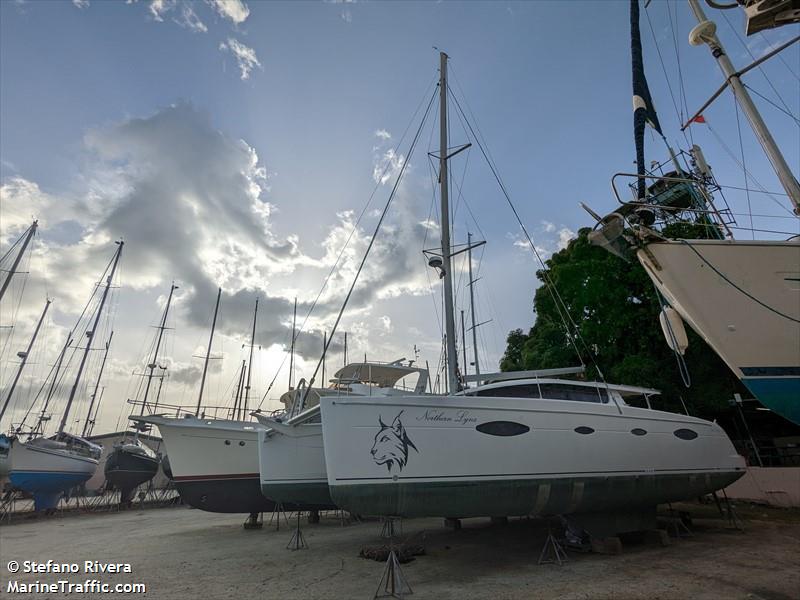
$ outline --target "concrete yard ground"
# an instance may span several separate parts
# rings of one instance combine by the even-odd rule
[[[62,594],[8,594],[9,579],[22,583],[67,581],[76,583],[95,578],[105,583],[145,583],[147,599],[372,599],[385,564],[358,557],[361,546],[380,543],[380,522],[370,521],[342,526],[332,513],[313,526],[303,522],[303,533],[310,548],[295,552],[285,549],[293,530],[282,522],[279,532],[267,522],[261,530],[242,530],[243,516],[205,513],[181,507],[96,514],[73,514],[36,519],[22,519],[0,528],[0,579],[3,597],[56,598]],[[712,506],[686,505],[694,516],[693,537],[682,538],[665,547],[653,543],[626,541],[621,556],[570,553],[566,565],[536,565],[547,531],[543,521],[512,520],[507,524],[491,524],[488,519],[467,519],[459,532],[444,528],[442,519],[404,520],[403,535],[424,544],[427,553],[402,567],[416,599],[462,599],[601,598],[790,600],[800,598],[800,512],[752,507],[738,507],[746,528],[743,533],[727,528]],[[46,561],[51,559],[58,563],[92,561],[130,563],[133,574],[9,574],[8,561]],[[70,598],[99,597],[99,594],[70,594]]]

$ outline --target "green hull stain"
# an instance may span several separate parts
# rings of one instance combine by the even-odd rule
[[[277,483],[261,484],[262,494],[273,501],[286,504],[298,504],[322,510],[335,509],[336,507],[331,497],[327,481],[316,483],[295,483],[289,484]]]
[[[438,516],[458,518],[485,516],[513,516],[586,513],[638,508],[697,497],[725,487],[743,475],[744,470],[718,473],[525,479],[492,481],[427,482],[389,482],[382,484],[335,485],[330,487],[330,495],[336,505],[353,513],[365,515],[388,515],[406,517],[421,517]]]

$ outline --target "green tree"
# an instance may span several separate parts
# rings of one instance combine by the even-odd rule
[[[683,383],[675,356],[664,339],[658,320],[660,305],[654,285],[634,256],[627,262],[588,242],[588,228],[581,230],[566,248],[554,254],[546,263],[546,268],[536,273],[541,285],[536,291],[533,304],[536,321],[526,336],[521,329],[509,332],[506,351],[501,362],[501,370],[543,369],[586,364],[589,377],[599,378],[598,368],[609,382],[657,388],[662,391],[662,407],[678,409],[682,398],[691,414],[711,417],[725,410],[733,393],[744,391],[737,378],[703,340],[687,327],[689,346],[684,357],[692,384],[688,389]],[[567,335],[564,320],[575,325],[580,335]]]

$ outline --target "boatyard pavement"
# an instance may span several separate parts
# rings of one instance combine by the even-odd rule
[[[0,596],[7,598],[100,597],[99,593],[9,593],[10,582],[21,584],[66,582],[145,583],[147,594],[124,594],[152,599],[372,599],[385,564],[358,557],[361,546],[382,543],[380,522],[368,521],[343,526],[333,513],[312,526],[303,522],[303,534],[310,548],[293,552],[286,548],[293,530],[282,521],[279,531],[267,520],[262,530],[243,530],[243,516],[205,513],[183,507],[176,507],[95,514],[71,514],[35,519],[19,519],[0,528]],[[564,566],[536,564],[547,532],[544,521],[512,520],[505,524],[491,524],[488,519],[466,519],[461,530],[446,529],[441,519],[404,520],[403,535],[426,547],[426,554],[401,567],[413,591],[412,599],[455,599],[606,598],[790,600],[800,598],[800,513],[785,510],[739,507],[745,522],[745,532],[734,531],[709,506],[693,505],[693,537],[682,538],[665,547],[655,543],[625,541],[622,555],[570,553]],[[78,563],[79,573],[23,573],[25,561],[44,563],[49,559],[57,563]],[[130,564],[131,573],[96,572],[94,565],[86,572],[84,561]],[[9,562],[19,562],[19,573],[9,573]]]

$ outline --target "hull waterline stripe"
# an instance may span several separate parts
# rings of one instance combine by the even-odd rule
[[[679,474],[688,473],[728,473],[741,472],[743,468],[723,469],[713,468],[679,469],[655,469],[647,471],[637,470],[595,471],[567,472],[514,473],[492,474],[448,475],[435,475],[415,477],[411,476],[380,477],[338,478],[334,481],[387,481],[404,480],[457,479],[471,478],[498,477],[510,478],[515,477],[523,477],[530,478],[560,476],[612,476],[618,474],[632,474],[646,476],[656,473],[674,473]]]
[[[246,473],[244,474],[229,474],[207,475],[174,476],[174,481],[190,481],[213,480],[236,479],[259,479],[259,473]]]

